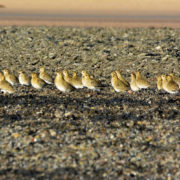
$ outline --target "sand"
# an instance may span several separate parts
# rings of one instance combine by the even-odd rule
[[[52,0],[54,1],[42,0],[33,1],[31,0],[2,0],[0,3],[0,25],[45,25],[52,26],[50,25],[73,26],[102,26],[125,27],[147,27],[151,26],[160,27],[168,26],[177,28],[180,27],[180,1],[176,0],[158,0],[160,1],[152,0],[147,0],[142,2],[137,0],[114,0],[110,1],[106,0],[87,0],[85,1],[81,0],[77,0],[75,4],[73,0],[65,1],[67,0]]]
[[[179,14],[180,6],[180,1],[178,0],[147,0],[143,1],[137,0],[110,0],[112,1],[106,0],[75,0],[77,1],[71,0],[55,0],[51,1],[47,0],[15,0],[17,1],[11,0],[1,0],[1,4],[5,6],[8,11],[21,11],[28,12],[26,11],[38,12],[42,11],[47,12],[66,12],[70,13],[74,12],[78,13],[82,13],[86,12],[94,14],[95,13],[104,13],[118,14],[125,13],[132,14],[136,13],[141,14],[175,14]]]

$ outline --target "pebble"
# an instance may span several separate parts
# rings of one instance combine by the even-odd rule
[[[56,136],[56,132],[54,130],[50,129],[49,131],[51,136]]]

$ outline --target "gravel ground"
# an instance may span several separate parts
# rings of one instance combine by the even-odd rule
[[[180,29],[157,28],[138,28],[130,29],[108,28],[37,27],[0,27],[0,61],[1,69],[8,68],[17,75],[17,70],[22,69],[27,73],[38,72],[40,66],[44,65],[50,74],[54,75],[57,68],[73,70],[79,73],[84,69],[99,78],[104,85],[102,91],[93,93],[87,89],[77,90],[66,94],[59,91],[53,86],[48,85],[41,91],[28,87],[16,86],[16,92],[12,95],[0,94],[0,179],[128,179],[180,179],[180,96],[156,91],[155,76],[163,73],[167,74],[173,72],[180,77]],[[110,84],[110,73],[118,68],[128,80],[130,73],[139,70],[147,77],[152,86],[149,90],[145,90],[130,94],[114,92]]]

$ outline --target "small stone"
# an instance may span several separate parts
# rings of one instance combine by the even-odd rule
[[[18,133],[14,133],[11,135],[15,138],[21,137],[20,136],[20,134]]]
[[[129,95],[130,94],[133,94],[133,91],[132,90],[128,90]]]
[[[161,61],[166,61],[169,57],[169,55],[167,55],[161,59],[163,60]]]
[[[56,56],[56,53],[49,53],[49,58],[53,59],[56,58],[57,54]]]
[[[133,127],[134,125],[134,121],[130,120],[132,121],[127,122],[127,126],[129,127]]]
[[[139,125],[143,125],[143,121],[137,121],[138,126]]]
[[[37,142],[39,138],[40,139],[41,138],[37,135],[34,137],[32,137],[31,142]]]
[[[44,131],[40,134],[42,138],[44,138],[48,136],[50,134],[46,131]]]
[[[150,142],[154,137],[151,135],[147,137],[146,140],[148,142]]]
[[[176,141],[175,140],[174,136],[171,136],[169,139],[170,144],[171,143]]]
[[[31,37],[26,38],[30,41],[32,41],[34,39]]]
[[[54,114],[55,117],[58,118],[62,117],[63,113],[61,110],[56,110]]]
[[[154,49],[159,50],[161,49],[161,46],[158,46]]]
[[[72,111],[69,111],[65,113],[64,116],[67,117],[72,115]]]
[[[56,136],[56,132],[54,130],[50,129],[49,132],[51,136]]]

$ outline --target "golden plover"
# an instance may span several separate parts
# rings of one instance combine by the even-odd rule
[[[0,88],[2,92],[11,94],[14,93],[14,90],[10,83],[6,81],[4,76],[1,72],[0,77]]]
[[[13,87],[13,85],[17,85],[18,81],[16,77],[12,74],[11,75],[8,69],[4,69],[3,71],[5,78],[5,80],[11,84]]]
[[[136,79],[135,75],[132,73],[131,72],[131,77],[130,86],[132,91],[138,91],[140,88],[137,86]]]
[[[63,75],[64,80],[70,84],[71,84],[72,79],[69,74],[68,70],[63,70],[63,73],[64,77]]]
[[[173,81],[172,77],[170,76],[166,77],[165,75],[162,75],[162,85],[164,90],[169,93],[174,94],[178,93],[179,91],[179,87],[177,83]]]
[[[77,89],[82,88],[83,88],[82,82],[81,77],[80,79],[74,71],[72,78],[71,76],[70,78],[68,71],[66,70],[63,71],[64,79],[64,80],[68,82],[70,84]]]
[[[24,85],[29,86],[30,84],[30,78],[23,73],[24,72],[20,70],[19,73],[19,77],[18,78],[21,85]]]
[[[48,84],[52,84],[53,82],[53,80],[51,76],[46,72],[44,67],[42,67],[41,66],[40,71],[39,77],[43,80]]]
[[[5,79],[4,75],[1,71],[0,74],[0,82],[2,78],[2,80]]]
[[[130,88],[130,87],[126,85],[118,78],[116,73],[114,72],[112,72],[111,75],[112,76],[111,81],[112,86],[116,92],[124,92],[129,90]]]
[[[72,84],[70,84],[64,80],[63,75],[61,71],[57,71],[57,74],[55,78],[54,83],[57,89],[58,89],[63,92],[69,92],[73,90],[73,86],[70,85]]]
[[[142,76],[139,71],[137,72],[136,73],[136,82],[137,86],[141,89],[145,89],[149,87],[150,87],[150,85],[145,78],[145,77]]]
[[[121,74],[120,71],[116,70],[117,77],[118,77],[120,81],[121,81],[128,87],[130,87],[130,85],[128,81],[126,80],[125,79]]]
[[[175,74],[171,73],[170,75],[175,82],[179,85],[179,89],[180,87],[180,78],[173,75]]]
[[[81,72],[82,76],[82,82],[83,86],[88,88],[89,89],[94,90],[98,90],[99,92],[101,85],[100,81],[99,81],[91,76],[90,78],[90,75],[84,70]]]
[[[82,79],[81,77],[78,77],[76,72],[73,72],[72,80],[71,85],[72,85],[77,89],[83,88]]]
[[[163,89],[162,84],[162,80],[161,76],[157,76],[156,79],[157,77],[157,88],[158,90],[162,90]]]
[[[41,78],[40,79],[36,73],[32,73],[31,76],[32,76],[31,81],[31,85],[35,88],[39,90],[42,89],[45,84],[45,83]]]
[[[167,84],[167,79],[166,75],[161,75],[162,82],[162,86],[163,90],[167,91],[166,90]]]

